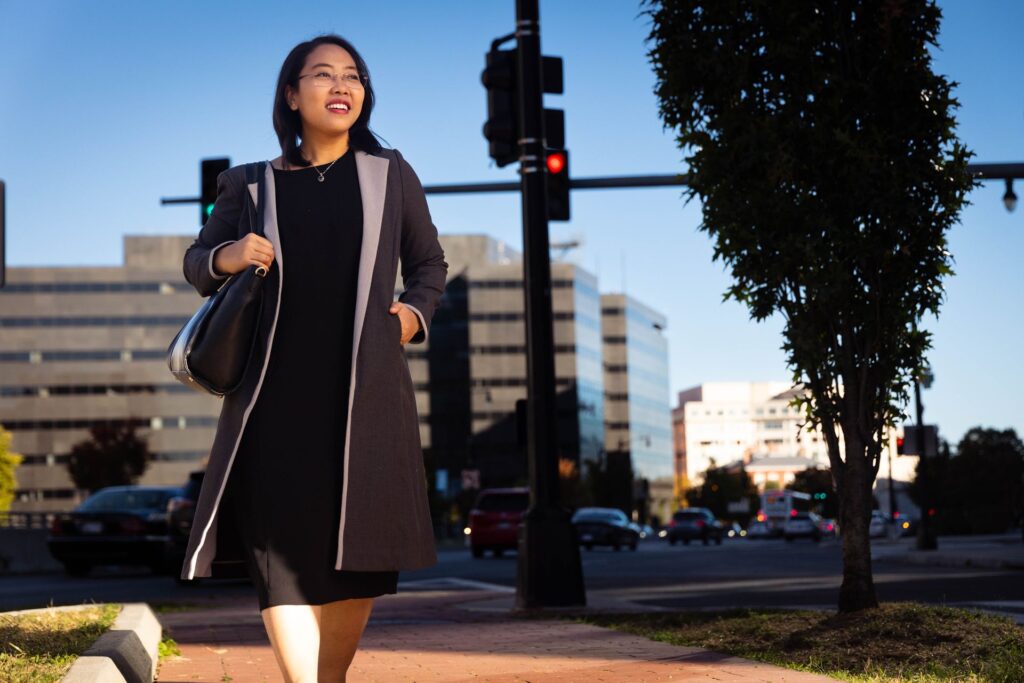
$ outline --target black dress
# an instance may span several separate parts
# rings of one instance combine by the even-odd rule
[[[279,313],[268,364],[259,396],[246,424],[225,495],[241,537],[250,575],[257,588],[260,609],[281,604],[322,604],[340,599],[372,597],[397,591],[398,571],[365,572],[334,569],[337,550],[357,276],[362,235],[362,209],[354,153],[350,148],[325,174],[323,183],[313,168],[294,171],[274,170],[276,204],[284,272]]]

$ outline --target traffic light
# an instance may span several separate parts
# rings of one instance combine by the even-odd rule
[[[487,92],[487,119],[483,127],[483,133],[489,144],[489,155],[500,168],[518,160],[519,123],[518,74],[517,48],[503,50],[498,48],[499,40],[494,42],[486,57],[486,65],[481,75],[481,81]],[[559,57],[542,56],[542,93],[561,94],[564,88],[563,75],[563,60]],[[559,148],[564,146],[564,114],[561,110],[545,109],[545,137],[549,147]]]
[[[492,46],[486,57],[486,67],[482,73],[481,80],[487,92],[487,120],[483,127],[483,135],[489,142],[489,154],[501,168],[517,159],[518,97],[516,50],[502,50]]]
[[[201,160],[200,201],[201,214],[200,219],[200,226],[204,225],[212,213],[214,204],[217,194],[217,176],[230,167],[230,158],[208,158]]]
[[[563,149],[547,150],[546,160],[547,200],[548,220],[566,221],[570,220],[570,201],[569,162],[568,151]]]
[[[933,425],[918,426],[914,425],[904,425],[904,436],[897,439],[897,454],[902,455],[917,455],[923,457],[933,457],[937,455],[938,447],[937,427]]]

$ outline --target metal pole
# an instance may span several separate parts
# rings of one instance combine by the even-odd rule
[[[519,530],[516,607],[522,609],[549,606],[585,605],[579,550],[569,512],[559,504],[558,452],[549,241],[547,219],[540,36],[538,0],[516,0],[516,25],[518,81],[520,177],[523,221],[525,322],[527,358],[527,455],[532,501]]]
[[[893,473],[893,469],[892,462],[894,455],[891,448],[887,449],[888,467],[888,481],[889,503],[890,522],[893,526],[893,537],[899,537],[899,529],[896,516],[896,507],[894,494]]]
[[[919,469],[922,480],[921,485],[923,503],[916,541],[916,548],[920,550],[937,550],[937,540],[931,526],[929,514],[932,504],[931,490],[933,485],[930,470],[934,462],[927,459],[925,455],[923,424],[923,408],[921,394],[920,378],[915,378],[915,397],[916,419],[918,430],[918,446],[919,456],[921,460]]]

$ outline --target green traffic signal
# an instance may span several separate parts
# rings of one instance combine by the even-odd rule
[[[210,158],[202,159],[200,165],[200,193],[199,200],[201,212],[200,224],[204,225],[211,215],[217,194],[217,184],[218,176],[229,168],[230,164],[229,158]]]

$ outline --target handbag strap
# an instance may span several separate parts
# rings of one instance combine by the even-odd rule
[[[265,179],[266,161],[246,163],[245,167],[246,184],[257,183],[257,200],[255,213],[251,201],[247,202],[247,207],[249,222],[249,230],[261,236],[265,236],[263,231],[265,200]]]

